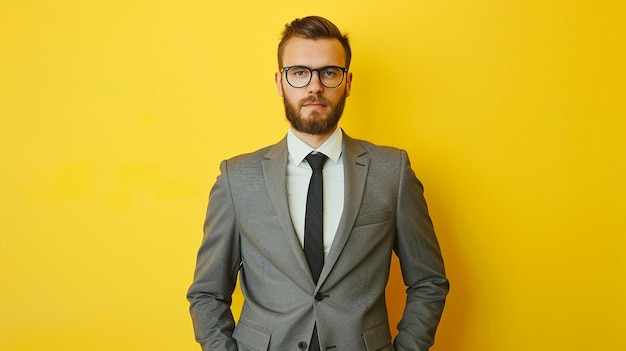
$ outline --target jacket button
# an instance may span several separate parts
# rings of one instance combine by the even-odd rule
[[[314,297],[316,301],[322,301],[325,297],[325,296],[322,292],[318,292],[315,296],[316,297]]]
[[[301,350],[305,350],[307,347],[308,346],[306,342],[302,341],[301,340],[298,344],[298,348]]]

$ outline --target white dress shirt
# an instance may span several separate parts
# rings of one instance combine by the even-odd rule
[[[323,181],[324,207],[323,211],[324,251],[327,256],[334,239],[343,210],[344,200],[344,171],[342,153],[342,139],[343,135],[341,129],[337,128],[333,134],[318,149],[314,149],[298,138],[290,129],[287,136],[288,157],[287,172],[287,190],[290,213],[295,230],[303,248],[304,246],[304,234],[306,203],[309,182],[312,174],[312,170],[305,158],[309,153],[316,151],[325,154],[328,158],[323,168]]]

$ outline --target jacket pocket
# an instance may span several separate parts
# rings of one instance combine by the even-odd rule
[[[391,210],[384,210],[382,211],[373,212],[362,214],[360,214],[357,218],[355,223],[355,227],[378,223],[386,221],[391,218]]]
[[[264,330],[251,325],[241,318],[233,333],[233,337],[237,342],[239,350],[243,350],[264,351],[268,350],[271,334]],[[245,348],[241,346],[245,344]]]
[[[367,351],[372,351],[393,350],[391,343],[391,336],[388,323],[383,323],[364,332],[363,335],[364,341],[366,345]]]

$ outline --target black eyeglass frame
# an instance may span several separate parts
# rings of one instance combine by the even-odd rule
[[[309,85],[313,77],[313,72],[317,72],[320,83],[323,86],[327,88],[336,88],[340,86],[343,82],[345,78],[345,75],[349,69],[345,67],[335,66],[327,66],[315,69],[310,68],[305,66],[297,65],[290,66],[284,67],[280,70],[281,74],[283,72],[288,73],[289,70],[295,68],[301,68],[310,71],[309,81],[305,85],[297,87],[293,85],[289,80],[286,73],[285,78],[289,85],[297,89],[304,88]],[[320,73],[324,70],[329,68],[338,69],[342,72],[342,76],[341,80],[337,85],[333,86],[328,86],[323,83]]]

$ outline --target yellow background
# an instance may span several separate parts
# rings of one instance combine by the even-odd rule
[[[352,35],[354,85],[341,126],[352,136],[408,149],[417,175],[423,182],[446,262],[452,286],[434,351],[625,350],[626,306],[626,215],[626,6],[622,0],[572,1],[521,0],[399,1],[139,1],[135,0],[77,1],[1,0],[0,13],[0,350],[197,350],[184,296],[191,279],[208,194],[222,159],[276,142],[288,128],[273,81],[276,47],[283,24],[310,13],[326,16]],[[395,273],[389,288],[392,320],[400,318],[403,290]]]

